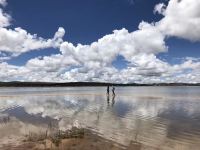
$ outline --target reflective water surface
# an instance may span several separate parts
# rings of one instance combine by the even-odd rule
[[[190,149],[195,150],[199,150],[200,146],[200,87],[116,87],[116,95],[114,98],[111,93],[109,97],[106,94],[106,87],[79,87],[74,88],[0,88],[0,148],[7,144],[15,144],[19,143],[22,137],[29,132],[40,132],[46,128],[51,123],[61,130],[67,130],[74,122],[85,128],[87,128],[94,131],[104,138],[114,141],[125,146],[130,145],[133,141],[139,144],[141,150],[146,149],[158,149],[169,150],[171,149],[186,150]]]

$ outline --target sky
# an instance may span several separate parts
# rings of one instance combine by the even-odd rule
[[[126,83],[148,83],[173,82],[196,83],[200,83],[200,0],[83,0],[28,0],[22,0],[18,1],[14,0],[0,0],[0,81],[23,81],[68,82],[76,82],[80,81]]]

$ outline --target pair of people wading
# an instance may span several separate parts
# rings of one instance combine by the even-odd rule
[[[112,86],[112,96],[115,96],[115,88],[116,87]],[[110,93],[109,87],[108,85],[107,88],[107,94],[109,97],[109,91]]]

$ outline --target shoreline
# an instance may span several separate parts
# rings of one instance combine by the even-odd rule
[[[0,80],[0,87],[88,87],[92,86],[91,87],[95,86],[100,87],[108,86],[125,87],[134,86],[132,87],[153,86],[187,86],[200,86],[200,83],[151,83],[147,84],[133,83],[115,83],[97,82],[68,82],[64,83],[54,82],[20,82],[16,81],[10,82],[1,82]]]

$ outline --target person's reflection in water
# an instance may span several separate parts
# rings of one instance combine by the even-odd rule
[[[107,96],[107,103],[109,107],[110,102],[110,98],[108,93]]]
[[[112,98],[112,108],[114,106],[115,102],[115,95],[113,95]]]

